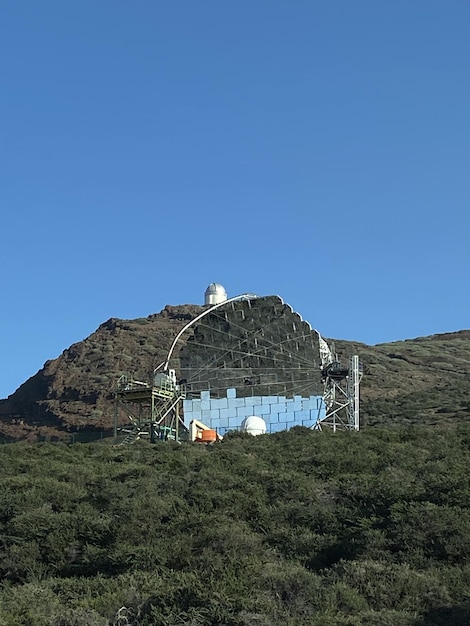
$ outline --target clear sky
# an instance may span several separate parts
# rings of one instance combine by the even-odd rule
[[[245,292],[279,295],[326,337],[352,339],[371,344],[469,328],[470,80],[470,3],[466,0],[236,0],[78,0],[2,0],[0,7],[0,155],[1,261],[0,397],[5,397],[74,342],[84,339],[109,317],[136,318],[159,312],[166,304],[203,303],[204,290],[210,282],[222,282],[230,296]]]

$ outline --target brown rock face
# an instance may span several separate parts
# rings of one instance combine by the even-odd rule
[[[71,431],[84,430],[109,431],[112,425],[114,391],[118,377],[124,374],[145,382],[151,382],[153,369],[164,361],[173,340],[179,331],[206,308],[196,305],[165,306],[160,313],[133,320],[109,319],[84,341],[71,345],[59,358],[46,362],[41,370],[22,385],[8,398],[0,401],[0,436],[8,438],[28,438],[32,440],[41,435],[67,437]],[[470,419],[470,330],[372,346],[353,342],[335,341],[337,353],[344,359],[353,354],[359,354],[365,371],[361,389],[361,417],[363,425],[370,425],[419,422],[452,424],[457,420]]]
[[[110,319],[104,323],[91,335],[83,341],[72,345],[56,359],[46,362],[41,370],[22,385],[8,399],[0,400],[0,429],[6,437],[30,436],[45,434],[66,435],[68,431],[80,429],[110,429],[112,424],[114,391],[118,377],[124,374],[150,383],[154,368],[164,360],[172,341],[180,329],[204,309],[195,305],[177,306],[166,306],[160,313],[133,320]]]

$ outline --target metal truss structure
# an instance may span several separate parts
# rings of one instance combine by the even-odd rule
[[[344,365],[338,360],[337,355],[332,353],[326,341],[319,335],[321,360],[322,360],[322,380],[324,387],[323,398],[325,417],[319,418],[314,428],[320,430],[324,428],[331,428],[335,433],[338,429],[359,431],[359,388],[362,377],[362,369],[357,355],[350,357],[348,365]]]
[[[357,355],[352,356],[347,365],[343,364],[321,335],[305,322],[277,297],[261,298],[254,294],[243,294],[210,306],[184,326],[174,338],[165,361],[154,370],[151,384],[120,376],[115,393],[114,434],[115,442],[125,444],[144,438],[152,442],[160,440],[189,440],[189,431],[184,422],[183,399],[197,396],[198,390],[210,388],[213,395],[225,397],[227,388],[237,388],[239,395],[253,395],[255,386],[259,395],[311,394],[315,384],[319,395],[323,384],[322,404],[316,422],[310,427],[319,430],[327,428],[359,431],[359,387],[363,372]],[[183,346],[191,346],[192,363],[197,365],[197,369],[187,366],[188,352],[180,351],[173,364],[173,354],[180,339],[192,326],[193,335],[183,341]],[[271,315],[266,316],[262,305],[273,298]],[[237,315],[229,320],[225,308],[229,303]],[[127,424],[120,427],[122,412],[126,414]],[[184,378],[179,384],[176,379],[175,368]],[[232,304],[238,301],[247,301],[235,310]],[[221,308],[217,315],[200,321]]]
[[[155,377],[152,385],[139,381],[129,379],[125,376],[121,376],[118,381],[115,396],[114,429],[114,439],[116,443],[129,444],[141,438],[149,439],[151,443],[160,440],[173,440],[178,441],[187,435],[188,430],[180,416],[182,402],[185,397],[185,390],[184,385],[179,385],[171,376]],[[120,411],[124,411],[128,419],[128,425],[118,428]]]

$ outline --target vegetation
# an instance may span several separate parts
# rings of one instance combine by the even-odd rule
[[[7,626],[167,626],[180,625],[275,626],[394,626],[461,625],[470,623],[470,516],[469,497],[470,425],[463,424],[451,430],[415,426],[392,429],[367,429],[359,433],[317,433],[300,427],[284,433],[255,437],[235,433],[214,446],[165,443],[112,448],[102,444],[10,444],[1,446],[0,541],[0,624]]]

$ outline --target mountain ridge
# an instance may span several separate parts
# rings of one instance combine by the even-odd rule
[[[66,438],[73,432],[83,430],[109,431],[112,423],[114,388],[118,377],[125,373],[141,380],[149,381],[155,367],[165,360],[169,347],[178,332],[207,307],[190,304],[166,305],[161,311],[143,318],[129,319],[109,318],[85,339],[66,348],[58,358],[46,361],[43,367],[7,398],[0,400],[0,435],[7,439]],[[421,422],[451,425],[457,420],[470,420],[470,329],[371,345],[355,341],[333,339],[338,356],[343,359],[358,353],[364,369],[364,376],[361,386],[361,426],[388,425]]]

